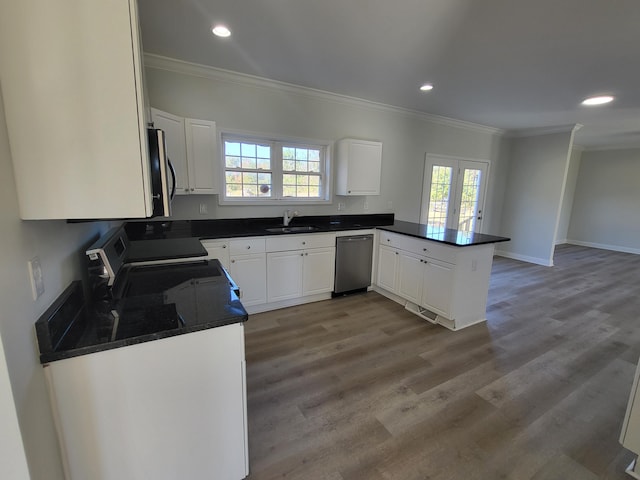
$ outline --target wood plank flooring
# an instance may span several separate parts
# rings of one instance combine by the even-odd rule
[[[629,479],[624,470],[634,456],[617,443],[640,348],[640,256],[565,245],[557,247],[554,267],[549,268],[498,257],[494,260],[486,323],[455,332],[428,323],[374,292],[253,315],[246,324],[246,342],[250,465],[250,480],[290,479],[321,480],[444,480],[473,479],[556,480]]]

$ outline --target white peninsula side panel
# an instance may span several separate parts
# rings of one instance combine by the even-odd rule
[[[71,480],[112,480],[152,478],[158,480],[213,478],[221,480],[240,480],[248,475],[244,334],[243,323],[223,326],[52,362],[45,367],[67,478]]]

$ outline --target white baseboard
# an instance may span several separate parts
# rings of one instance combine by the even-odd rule
[[[577,240],[572,240],[570,239],[566,241],[566,243],[574,245],[582,246],[601,249],[614,251],[626,253],[640,254],[640,249],[638,248],[625,247],[617,245],[603,244],[591,242],[585,242]]]
[[[553,262],[546,259],[517,254],[518,253],[509,252],[501,250],[495,250],[495,255],[501,256],[507,258],[518,260],[539,265],[551,267],[553,266]]]

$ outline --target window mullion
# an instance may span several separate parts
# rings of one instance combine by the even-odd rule
[[[274,198],[279,200],[284,198],[283,195],[283,168],[282,143],[278,142],[272,142],[272,162],[273,176],[272,183],[273,181]]]

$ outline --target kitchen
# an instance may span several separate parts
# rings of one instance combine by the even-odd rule
[[[517,204],[518,190],[534,188],[521,178],[517,185],[509,185],[511,161],[505,153],[513,139],[505,139],[495,129],[419,116],[357,101],[341,103],[334,98],[290,92],[296,102],[280,90],[250,81],[246,84],[211,80],[204,77],[179,74],[166,69],[158,58],[149,57],[147,61],[147,86],[156,107],[190,118],[210,118],[227,127],[246,131],[283,133],[304,137],[337,139],[346,136],[380,139],[392,160],[383,163],[381,196],[366,198],[370,213],[394,212],[397,218],[415,221],[420,213],[415,194],[421,191],[422,173],[425,152],[491,160],[492,187],[486,204],[485,231],[516,236],[502,229],[503,207]],[[83,269],[79,252],[109,226],[105,224],[67,224],[60,221],[24,222],[20,220],[12,174],[2,176],[2,217],[4,224],[2,238],[2,338],[13,395],[3,398],[2,403],[19,423],[32,478],[61,478],[55,435],[48,411],[47,395],[37,359],[32,330],[33,322],[72,279],[79,277]],[[592,228],[575,229],[581,235],[572,239],[586,243],[614,246],[631,251],[640,248],[632,233],[614,238],[595,238],[603,230],[613,232],[610,224],[616,216],[594,208],[593,187],[597,182],[603,151],[584,151],[582,166],[589,168],[588,174],[581,172],[576,187],[575,218],[592,216]],[[256,215],[253,207],[220,207],[215,197],[204,199],[193,196],[174,202],[175,218],[235,218]],[[32,301],[26,266],[35,255],[41,259],[46,293],[36,301]],[[638,165],[629,159],[637,156],[637,149],[616,151],[618,183],[637,174]],[[569,142],[567,132],[561,132],[566,143],[553,148],[558,165],[552,163],[544,174],[552,175],[564,169]],[[543,253],[524,249],[515,253],[548,262],[550,245],[555,241],[552,233],[545,232]],[[11,172],[11,158],[4,122],[0,131],[4,172]],[[344,213],[364,213],[364,198],[347,198]],[[301,209],[306,216],[338,213],[334,205]],[[259,216],[281,216],[284,208],[263,206]],[[528,199],[544,200],[546,193],[528,190]],[[11,460],[25,456],[19,444]],[[208,206],[208,214],[200,215],[200,202]],[[637,212],[624,210],[629,219],[637,219]],[[538,141],[546,145],[550,139],[542,135]],[[274,117],[278,119],[278,129],[272,127]],[[623,207],[631,203],[621,198]],[[630,228],[616,223],[615,228]],[[626,225],[639,224],[631,220]],[[320,111],[322,115],[308,114]],[[595,191],[604,195],[610,192]]]

